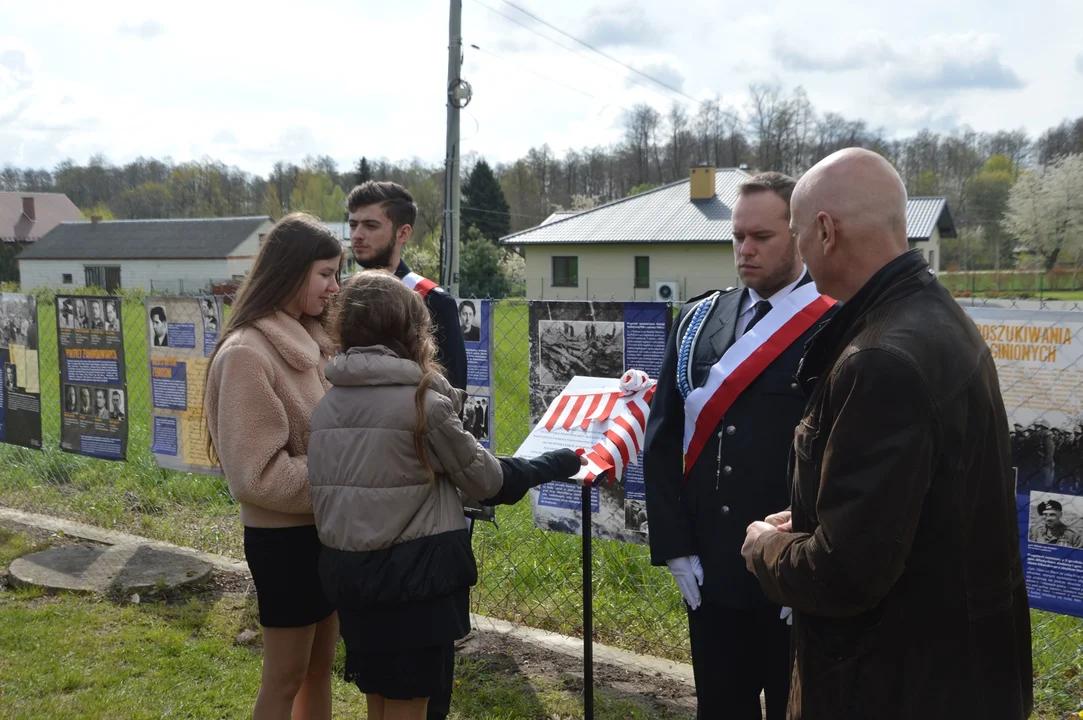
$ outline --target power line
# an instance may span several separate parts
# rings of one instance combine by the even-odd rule
[[[497,211],[485,210],[467,205],[461,205],[461,209],[468,209],[474,212],[485,214],[497,215],[511,217],[515,217],[544,220],[547,216],[539,216],[515,213],[506,213]]]
[[[509,64],[514,65],[525,71],[533,74],[557,84],[592,99],[600,99],[594,95],[569,85],[565,83],[526,67],[507,58],[499,56],[494,53],[483,49],[476,44],[471,44],[470,47],[493,58]]]
[[[603,102],[608,106],[612,107],[630,114],[635,111],[627,106],[617,104],[605,99],[591,94],[566,84],[556,79],[535,71],[504,56],[483,49],[475,44],[471,44],[470,47],[495,59],[503,63],[507,63],[518,67],[525,71],[584,95],[589,98]]]
[[[624,79],[632,82],[668,100],[674,99],[660,92],[655,88],[634,77],[630,77],[618,73],[612,68],[602,64],[583,54],[563,44],[516,19],[488,5],[480,0],[472,0],[477,4],[508,21],[513,23],[567,51],[607,71],[615,74]],[[699,105],[700,101],[692,100]]]
[[[702,101],[692,97],[680,90],[619,60],[588,43],[555,26],[509,0],[501,0],[506,4],[539,23],[557,32],[615,63],[673,92],[686,98],[699,106]]]

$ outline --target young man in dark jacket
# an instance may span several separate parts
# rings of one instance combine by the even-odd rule
[[[459,321],[458,309],[453,298],[434,282],[413,272],[402,258],[402,247],[409,241],[417,215],[417,207],[409,191],[399,184],[387,181],[368,181],[352,189],[347,199],[351,245],[355,260],[365,269],[385,269],[393,273],[422,296],[430,315],[438,348],[438,360],[445,370],[445,375],[453,387],[465,391],[467,383],[467,364],[464,340]]]
[[[740,552],[746,525],[787,504],[786,455],[805,402],[793,379],[805,344],[833,302],[820,297],[799,259],[789,229],[789,199],[795,180],[778,173],[763,173],[741,185],[732,215],[736,268],[747,289],[712,293],[685,304],[668,342],[647,426],[644,454],[644,473],[652,564],[669,566],[687,604],[699,718],[761,719],[761,690],[765,696],[768,720],[783,720],[790,676],[790,633],[780,605],[769,601],[746,570]]]
[[[1008,425],[994,361],[975,325],[940,284],[918,250],[908,250],[905,188],[893,167],[879,154],[853,148],[831,155],[807,173],[792,194],[792,223],[800,253],[819,290],[841,300],[843,306],[810,343],[797,380],[810,399],[793,441],[790,511],[749,525],[743,554],[769,599],[794,608],[795,669],[788,716],[791,720],[979,717],[988,720],[1020,720],[1029,716],[1033,705],[1030,619],[1021,555]]]

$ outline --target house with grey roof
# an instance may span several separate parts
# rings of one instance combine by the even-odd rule
[[[186,293],[209,290],[212,286],[239,282],[248,272],[259,248],[261,238],[271,229],[272,221],[266,216],[226,218],[104,221],[94,218],[89,222],[62,222],[18,257],[22,288],[27,289],[49,287],[62,291],[67,288],[96,286],[112,292],[119,288],[142,288],[147,291]]]
[[[740,183],[752,176],[743,169],[695,167],[688,179],[580,212],[558,211],[535,227],[501,238],[500,243],[521,253],[526,259],[527,297],[545,299],[685,300],[713,289],[739,285],[732,254],[732,210]],[[944,197],[916,197],[908,200],[907,223],[911,247],[919,247],[934,269],[939,270],[940,237],[955,237],[956,231]]]

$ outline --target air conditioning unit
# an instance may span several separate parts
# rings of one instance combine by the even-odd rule
[[[660,281],[656,283],[655,301],[671,301],[675,302],[680,301],[680,290],[679,283],[675,281]]]

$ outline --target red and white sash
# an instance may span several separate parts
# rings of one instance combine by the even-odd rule
[[[403,277],[402,281],[405,285],[419,294],[423,298],[433,289],[438,286],[436,283],[414,272],[410,272]]]
[[[685,400],[684,452],[685,458],[685,479],[724,415],[739,395],[784,351],[813,325],[835,304],[834,300],[819,293],[811,282],[797,288],[775,306],[751,329],[735,341],[711,369],[705,385],[694,389]]]
[[[556,429],[571,430],[575,428],[585,430],[594,422],[606,428],[601,437],[591,448],[577,448],[577,454],[586,455],[588,463],[574,478],[589,487],[605,472],[610,483],[620,480],[627,465],[637,463],[637,457],[643,445],[646,424],[651,402],[657,383],[640,370],[629,370],[622,377],[617,390],[586,390],[561,396],[542,418],[539,424],[551,433]]]

